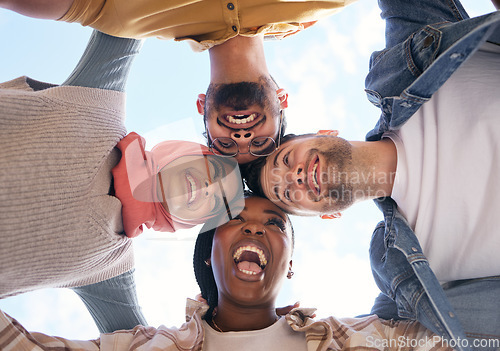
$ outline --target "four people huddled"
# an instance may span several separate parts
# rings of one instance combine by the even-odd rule
[[[82,298],[102,334],[97,340],[73,341],[28,332],[8,314],[0,313],[0,349],[151,350],[223,350],[246,349],[286,350],[367,349],[409,349],[401,340],[419,340],[414,349],[500,349],[500,262],[497,255],[500,245],[494,216],[500,207],[500,119],[500,10],[471,19],[458,0],[378,0],[386,27],[386,47],[372,54],[365,89],[369,100],[381,110],[380,120],[363,141],[344,140],[333,133],[294,135],[285,133],[288,96],[267,71],[263,41],[266,36],[281,38],[297,33],[354,1],[241,1],[156,2],[58,0],[47,4],[38,0],[5,1],[0,6],[30,16],[78,23],[95,28],[82,58],[66,81],[56,85],[22,77],[0,84],[0,212],[0,299],[45,287],[70,287]],[[281,311],[274,306],[284,278],[292,276],[293,229],[288,214],[332,218],[358,201],[372,199],[383,213],[383,221],[375,228],[369,248],[373,275],[381,291],[369,316],[313,320],[314,310],[293,306]],[[148,149],[144,138],[133,132],[127,133],[124,122],[125,87],[129,71],[145,37],[188,41],[195,51],[210,51],[210,86],[195,102],[206,127],[207,145],[170,139]],[[186,323],[177,328],[149,328],[136,294],[131,241],[145,229],[170,232],[203,224],[194,252],[194,271],[202,295],[200,301],[188,300]]]

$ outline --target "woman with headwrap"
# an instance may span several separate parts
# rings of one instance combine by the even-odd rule
[[[143,224],[156,230],[169,232],[203,223],[218,212],[230,213],[242,191],[238,167],[234,160],[213,155],[205,146],[180,141],[162,143],[151,151],[145,151],[144,140],[134,133],[127,135],[124,123],[124,88],[131,63],[141,46],[141,41],[112,37],[95,31],[83,56],[75,70],[60,87],[24,77],[0,84],[0,234],[0,298],[48,287],[72,287],[83,299],[101,331],[112,331],[146,323],[138,305],[133,278],[133,256],[130,238],[140,234]]]

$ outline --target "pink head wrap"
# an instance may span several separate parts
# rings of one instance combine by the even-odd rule
[[[215,215],[197,219],[186,220],[175,217],[165,209],[157,195],[156,175],[163,167],[179,157],[193,155],[213,155],[206,146],[188,141],[166,141],[158,144],[150,151],[145,151],[145,139],[132,131],[116,145],[122,151],[122,157],[117,166],[112,169],[116,197],[122,202],[122,214],[125,234],[129,237],[135,237],[142,233],[144,225],[157,231],[175,232],[175,230],[189,228],[204,222]],[[243,198],[242,185],[238,184],[241,188],[237,193]]]

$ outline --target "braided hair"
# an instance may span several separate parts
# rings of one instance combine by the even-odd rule
[[[205,224],[202,228],[197,238],[194,251],[193,262],[195,277],[200,289],[202,297],[206,300],[209,306],[209,309],[203,318],[206,320],[210,320],[212,318],[214,310],[218,303],[218,292],[211,265],[207,265],[207,260],[210,258],[211,254],[213,239],[216,229],[215,228],[207,230],[205,228],[210,224]]]

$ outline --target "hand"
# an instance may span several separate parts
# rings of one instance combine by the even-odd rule
[[[279,316],[283,316],[287,314],[292,310],[295,308],[297,308],[300,306],[300,302],[296,302],[295,304],[279,308],[276,308],[276,314]]]
[[[296,302],[295,304],[279,308],[276,308],[276,314],[279,316],[283,316],[287,314],[292,310],[295,308],[301,307],[300,306],[300,302]],[[312,318],[316,318],[316,314],[314,314],[308,317]]]

